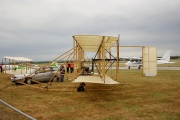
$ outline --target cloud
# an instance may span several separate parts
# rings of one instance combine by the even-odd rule
[[[31,58],[35,60],[51,60],[71,48],[73,44],[73,40],[72,36],[78,34],[86,34],[112,36],[117,37],[120,33],[120,45],[137,45],[156,46],[159,53],[163,55],[165,50],[172,49],[172,55],[179,55],[180,33],[180,15],[179,17],[180,9],[179,10],[180,0],[162,0],[154,1],[156,0],[146,1],[138,0],[134,1],[130,0],[123,1],[115,0],[110,1],[108,0],[99,1],[95,0],[88,1],[88,0],[39,0],[0,0],[0,37],[1,41],[0,48],[0,58],[6,55],[17,56],[23,56]],[[129,54],[136,54],[135,51]]]

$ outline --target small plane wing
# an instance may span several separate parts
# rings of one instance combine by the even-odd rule
[[[141,60],[143,58],[139,57],[119,57],[123,59],[136,60]]]

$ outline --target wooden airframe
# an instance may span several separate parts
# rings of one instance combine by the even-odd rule
[[[60,65],[65,65],[67,61],[73,61],[74,63],[74,69],[73,73],[66,73],[65,75],[66,77],[71,76],[72,79],[74,83],[78,82],[82,83],[83,82],[93,83],[108,84],[119,84],[118,80],[119,74],[118,76],[119,70],[119,48],[122,47],[141,47],[142,49],[142,72],[144,76],[154,76],[157,74],[156,53],[156,49],[155,47],[143,46],[119,46],[119,36],[117,37],[108,36],[90,35],[74,35],[73,38],[73,48],[64,53],[53,60],[46,65],[41,67],[42,68],[43,68],[50,65],[54,62],[60,62],[64,61],[64,63]],[[91,58],[86,58],[86,52],[89,52],[94,53],[94,57],[90,59]],[[89,67],[87,71],[84,67],[87,67],[82,64],[83,63],[88,61],[91,65],[91,67]],[[109,77],[107,73],[110,68],[112,69],[113,67],[113,74],[112,72],[110,76]],[[47,84],[46,89],[48,85],[50,85],[54,78],[51,78]],[[114,51],[115,55],[111,54],[111,49],[115,50]],[[24,79],[28,77],[27,75]],[[34,73],[37,71],[36,69]],[[59,72],[56,73],[59,74]],[[58,76],[60,75],[55,75]]]
[[[119,38],[117,37],[108,36],[88,35],[74,35],[73,38],[73,45],[75,49],[74,50],[74,61],[76,61],[75,69],[76,71],[75,72],[76,80],[75,78],[74,82],[87,82],[92,83],[111,84],[119,84],[119,82],[117,82],[118,78],[119,66],[119,57]],[[90,72],[86,71],[87,73],[84,74],[83,70],[84,71],[82,63],[85,62],[86,62],[85,53],[88,52],[94,52],[95,54],[94,58],[90,59],[91,63],[92,66]],[[114,63],[116,63],[115,70],[115,74],[113,79],[106,74],[109,68],[113,66],[111,65]],[[115,47],[116,51],[116,57],[114,57],[111,53],[111,48],[114,47]],[[108,59],[107,55],[111,56]],[[95,74],[95,70],[96,68],[96,72]],[[108,63],[109,61],[109,65]]]

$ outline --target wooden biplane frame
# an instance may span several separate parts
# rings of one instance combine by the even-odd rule
[[[74,61],[76,61],[75,70],[78,70],[76,71],[75,72],[76,78],[74,82],[88,82],[92,83],[111,84],[119,84],[119,82],[117,82],[118,78],[119,66],[119,37],[105,36],[84,35],[74,35],[73,38],[73,46],[77,49],[74,49]],[[82,62],[86,61],[85,54],[87,52],[94,52],[95,54],[94,58],[93,58],[90,60],[92,65],[91,69],[91,73],[90,73],[86,75],[82,75],[82,70],[84,70],[82,64]],[[113,78],[113,79],[106,74],[110,67],[112,67],[112,64],[115,63],[115,74]],[[111,52],[111,48],[115,48],[117,52],[116,53],[116,57],[113,56]],[[96,72],[94,70],[95,68],[97,73],[95,73]],[[109,61],[109,65],[108,63]]]
[[[53,62],[55,62],[64,61],[63,65],[62,63],[60,64],[65,66],[65,65],[67,61],[73,61],[74,63],[74,72],[72,73],[66,73],[65,75],[66,77],[70,76],[72,79],[74,83],[82,83],[84,82],[89,83],[110,84],[119,84],[118,80],[119,76],[118,74],[119,72],[119,48],[123,46],[119,46],[119,37],[121,36],[116,37],[108,36],[88,35],[74,35],[73,38],[73,48],[69,50],[63,54],[59,56],[46,65],[50,64],[49,65]],[[157,74],[156,57],[156,48],[154,47],[138,46],[127,46],[129,47],[142,47],[142,57],[143,65],[142,63],[143,75],[146,76],[154,76]],[[86,71],[82,63],[87,61],[91,63],[91,70]],[[86,52],[89,52],[94,53],[94,57],[90,59],[91,58],[86,58]],[[113,66],[114,72],[110,75],[112,76],[108,76],[107,73],[110,68],[112,69]],[[46,89],[51,84],[52,78],[47,84]],[[113,49],[115,54],[112,54],[111,51]]]

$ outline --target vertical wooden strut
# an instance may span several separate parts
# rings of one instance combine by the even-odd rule
[[[102,48],[102,77],[103,79],[105,84],[105,37],[103,35]]]
[[[78,58],[77,60],[78,56],[78,50],[77,41],[73,40],[75,41],[75,46],[76,46],[75,50],[76,50],[75,55],[75,59],[74,63],[75,61],[74,71],[77,77],[78,72],[77,74],[78,64]]]
[[[116,68],[116,82],[118,80],[118,76],[119,68],[119,43],[120,35],[118,36],[117,45],[117,55]]]
[[[101,74],[101,61],[99,60],[97,66],[98,64],[98,69]],[[100,47],[98,54],[98,59],[102,59],[101,58],[101,49]]]
[[[74,72],[73,72],[76,76],[77,74],[77,70],[76,72],[77,68],[77,61],[74,60],[77,60],[77,47],[76,42],[73,38],[73,46],[74,50],[73,55],[74,53],[73,57],[74,67]]]
[[[142,53],[142,61],[141,59],[142,65],[142,76],[144,76],[143,73],[145,72],[144,69],[144,51],[145,47],[142,47],[142,51],[141,49]]]
[[[72,59],[74,62],[76,54],[75,41],[73,39],[73,49],[74,47],[73,53],[73,57]]]

